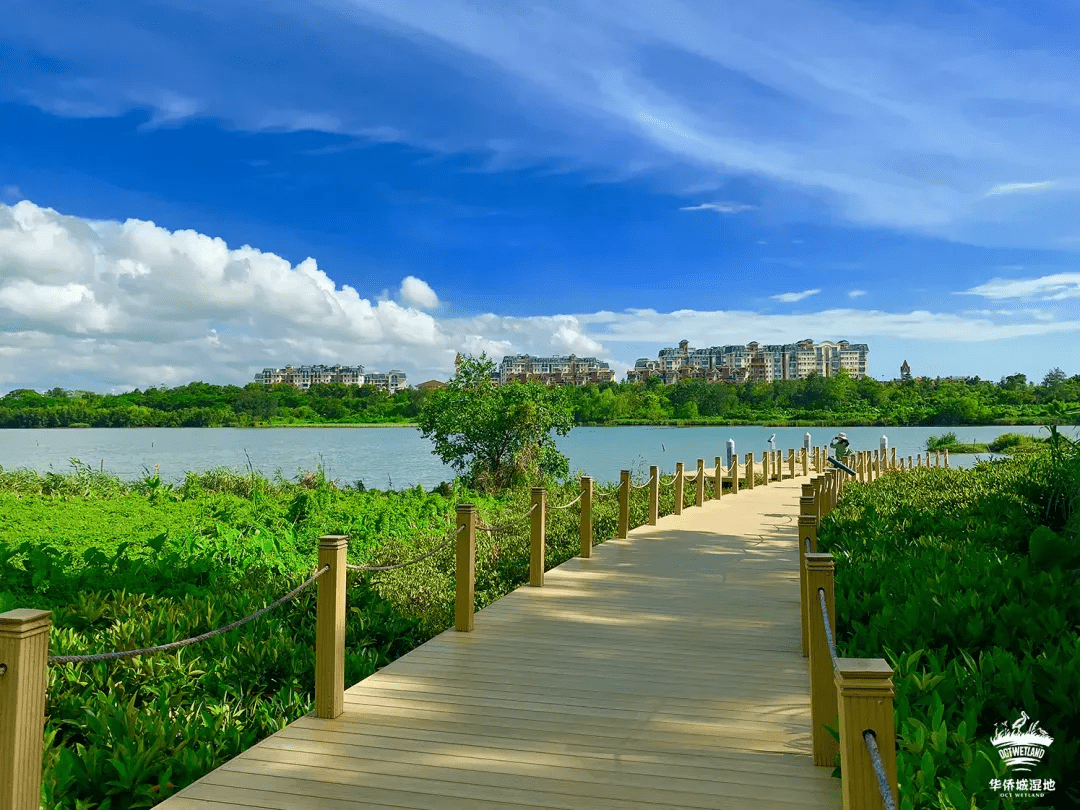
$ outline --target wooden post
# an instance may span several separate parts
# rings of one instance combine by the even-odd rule
[[[820,448],[814,445],[813,450],[813,468],[815,473],[821,473],[820,464]]]
[[[934,467],[941,467],[941,450],[935,450],[935,460]]]
[[[590,559],[593,537],[592,514],[593,482],[591,476],[581,476],[580,481],[582,496],[580,504],[580,556]]]
[[[796,452],[793,448],[789,450],[789,477],[793,479],[797,476],[795,470],[796,468]]]
[[[897,471],[897,461],[896,448],[894,447],[890,449],[891,451],[890,455],[891,457],[891,468],[893,471]]]
[[[816,525],[820,526],[820,523],[825,514],[824,507],[824,487],[825,481],[823,475],[819,475],[813,479],[814,488],[815,508]]]
[[[631,489],[630,470],[621,470],[620,475],[619,504],[619,513],[617,531],[617,538],[622,539],[626,539],[629,528],[629,500]]]
[[[776,480],[783,482],[783,455],[782,450],[775,451],[776,461],[775,470],[776,468]]]
[[[650,466],[650,488],[649,493],[650,497],[649,508],[649,525],[655,526],[658,522],[659,512],[658,500],[659,496],[659,479],[660,475],[658,466]]]
[[[880,449],[874,450],[874,476],[875,480],[881,477],[882,473],[883,454]]]
[[[754,458],[754,454],[752,452],[746,454],[746,485],[748,489],[753,489],[755,485]]]
[[[319,568],[329,565],[330,569],[317,580],[315,704],[317,718],[334,719],[342,713],[344,708],[344,670],[347,558],[348,537],[343,535],[326,535],[319,538],[318,563]]]
[[[731,492],[733,495],[737,495],[739,491],[739,460],[737,454],[732,453],[732,466],[730,471],[731,485]]]
[[[913,456],[909,455],[907,461],[907,469],[909,470],[913,468],[913,464],[912,457]]]
[[[770,481],[769,451],[764,451],[763,454],[762,464],[763,474],[763,484],[767,486]]]
[[[945,448],[944,453],[944,467],[947,468],[949,467],[949,450]]]
[[[704,492],[705,477],[704,472],[704,459],[700,458],[697,461],[697,476],[695,481],[696,487],[696,506],[702,507],[705,499]]]
[[[809,474],[809,454],[808,449],[804,446],[800,452],[801,460],[802,476],[806,478]]]
[[[831,554],[811,553],[806,556],[806,598],[808,602],[810,691],[813,759],[815,765],[830,766],[834,764],[836,754],[840,749],[836,741],[824,728],[826,724],[834,727],[838,713],[837,692],[834,677],[834,669],[825,631],[819,590],[824,590],[830,625],[835,640],[836,617],[834,593],[834,561]],[[871,805],[858,805],[865,808]]]
[[[800,514],[798,520],[799,532],[798,536],[800,565],[800,593],[802,629],[802,653],[804,657],[808,656],[808,607],[806,597],[806,580],[805,557],[808,540],[810,544],[809,553],[816,552],[817,519],[815,513],[816,507],[814,495],[814,483],[802,484],[802,495],[800,499]]]
[[[674,515],[681,515],[683,507],[685,482],[684,477],[684,463],[680,461],[676,463],[675,482],[674,481],[675,492]]]
[[[465,527],[456,535],[455,600],[455,630],[465,632],[472,631],[474,627],[476,548],[475,538],[477,514],[475,505],[462,503],[456,506],[456,527]]]
[[[863,732],[870,729],[874,732],[886,776],[894,801],[898,805],[895,727],[893,697],[892,669],[884,659],[840,658],[836,669],[834,693],[838,694],[840,745],[842,763],[841,786],[844,810],[855,810],[882,806],[881,794]]]
[[[4,810],[38,810],[40,803],[45,716],[51,612],[31,609],[13,609],[0,614],[0,766],[0,807]]]
[[[714,457],[714,493],[717,500],[721,498],[723,491],[723,480],[722,476],[723,472],[723,467],[721,457]]]
[[[530,586],[538,587],[544,585],[544,574],[546,558],[546,507],[547,493],[545,488],[540,487],[531,488],[533,509],[531,515]]]

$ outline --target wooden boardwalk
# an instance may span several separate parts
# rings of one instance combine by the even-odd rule
[[[632,530],[626,540],[609,540],[594,548],[592,559],[575,558],[546,573],[544,587],[523,587],[476,614],[474,633],[447,631],[345,691],[345,713],[333,720],[303,717],[159,805],[170,810],[193,808],[406,808],[464,810],[495,808],[558,808],[578,810],[721,808],[841,808],[840,782],[811,761],[808,665],[801,655],[797,522],[801,477],[754,488]]]

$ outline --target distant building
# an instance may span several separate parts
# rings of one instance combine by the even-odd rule
[[[597,384],[603,382],[615,382],[615,373],[608,364],[593,357],[562,356],[534,357],[530,355],[504,356],[497,376],[500,383],[537,381],[549,386]]]
[[[845,340],[836,343],[828,341],[817,344],[807,339],[796,343],[764,346],[754,341],[744,345],[715,346],[703,349],[690,348],[686,340],[681,341],[678,348],[661,349],[656,361],[640,358],[626,376],[629,381],[641,381],[657,375],[669,385],[683,379],[702,379],[708,382],[744,382],[750,380],[769,382],[776,380],[804,379],[815,372],[824,376],[833,376],[843,367],[854,377],[867,375],[868,344],[851,344]]]
[[[383,390],[392,395],[404,390],[408,387],[406,375],[402,370],[393,369],[386,373],[373,373],[366,375],[366,384],[372,385],[381,390]]]
[[[308,365],[297,367],[289,365],[282,369],[266,368],[255,376],[255,381],[268,385],[278,383],[287,383],[306,391],[311,385],[318,384],[340,383],[348,385],[362,386],[366,383],[363,366],[342,366]]]
[[[447,383],[433,379],[422,383],[421,383],[416,386],[417,390],[425,391],[430,390],[445,388],[447,387]]]

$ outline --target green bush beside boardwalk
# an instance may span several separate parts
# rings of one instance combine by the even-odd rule
[[[898,780],[904,808],[1001,808],[1032,805],[1031,799],[1003,800],[988,788],[990,779],[1006,773],[990,741],[995,724],[1016,719],[1023,709],[1055,738],[1035,776],[1054,779],[1058,787],[1037,804],[1061,808],[1080,806],[1080,595],[1077,581],[1080,474],[1074,449],[1071,458],[1053,458],[1049,452],[1022,455],[963,470],[920,468],[868,484],[849,484],[837,508],[822,521],[818,550],[835,555],[838,654],[848,657],[887,657],[894,669],[896,723],[899,743]]]
[[[1024,803],[995,799],[987,780],[1004,773],[989,740],[994,725],[1025,710],[1056,737],[1039,775],[1058,780],[1059,789],[1043,806],[1075,806],[1080,745],[1080,589],[1075,580],[1077,461],[1043,449],[969,470],[921,469],[849,486],[839,506],[822,523],[819,548],[837,557],[837,638],[841,656],[890,658],[895,670],[901,799],[906,808],[1014,807]],[[485,525],[501,525],[528,510],[527,488],[494,499],[447,484],[439,490],[367,491],[334,485],[317,472],[294,482],[220,470],[190,475],[174,487],[151,475],[130,485],[79,464],[72,475],[0,472],[0,611],[17,605],[54,609],[53,654],[75,654],[156,645],[202,633],[248,614],[302,582],[314,568],[316,538],[323,533],[350,534],[350,561],[379,565],[413,558],[450,537],[456,502],[475,502]],[[44,807],[149,807],[313,708],[315,592],[311,590],[245,627],[176,652],[115,662],[50,666]],[[405,570],[349,578],[346,678],[352,684],[452,624],[453,546]],[[523,521],[496,534],[478,533],[477,606],[483,607],[528,580],[528,527]],[[548,566],[557,565],[579,552],[578,511],[572,508],[549,512]],[[615,535],[617,508],[613,486],[596,487],[594,541]],[[577,497],[577,484],[549,484],[549,504],[554,507]],[[647,522],[646,498],[634,491],[631,526]],[[673,511],[673,487],[661,487],[661,515]]]

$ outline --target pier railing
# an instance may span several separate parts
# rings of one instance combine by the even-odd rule
[[[315,691],[315,716],[333,719],[344,709],[344,663],[347,575],[349,569],[375,572],[410,566],[455,543],[455,631],[474,631],[476,531],[496,531],[528,520],[530,528],[530,586],[544,586],[547,510],[579,507],[582,558],[592,556],[594,488],[592,477],[580,477],[580,495],[568,503],[549,508],[546,488],[532,488],[530,510],[501,527],[482,526],[474,504],[457,504],[455,530],[442,544],[409,562],[380,566],[360,566],[347,563],[348,536],[328,535],[319,538],[317,568],[303,584],[251,615],[196,637],[148,648],[86,655],[49,656],[51,611],[14,609],[0,615],[0,810],[39,810],[48,667],[160,653],[199,642],[250,623],[317,582]],[[810,657],[814,762],[831,766],[838,750],[842,750],[844,808],[875,806],[865,798],[884,785],[896,796],[895,728],[893,722],[891,669],[883,659],[836,659],[829,616],[836,615],[833,600],[833,563],[831,555],[816,553],[818,522],[835,507],[844,485],[841,469],[827,469],[828,448],[816,447],[762,452],[761,485],[801,475],[818,474],[811,483],[803,484],[800,502],[799,535],[803,654]],[[698,458],[696,472],[688,476],[681,461],[668,482],[654,465],[645,484],[634,485],[629,470],[620,471],[618,538],[626,538],[630,527],[630,498],[635,490],[648,488],[648,525],[656,525],[659,517],[659,487],[675,486],[674,515],[683,513],[686,483],[695,484],[695,507],[706,503],[704,458]],[[754,453],[747,453],[743,469],[734,454],[729,468],[714,457],[713,499],[721,498],[726,480],[731,494],[738,495],[740,482],[752,490],[757,482]],[[860,481],[870,481],[885,472],[905,470],[893,448],[891,458],[879,450],[855,452],[853,463]],[[825,730],[824,725],[839,717],[839,745]]]

